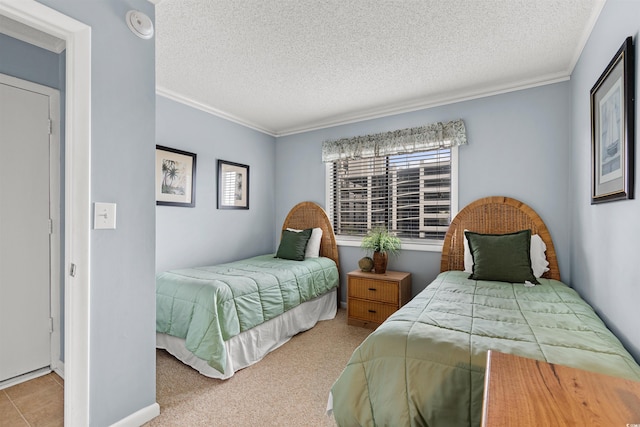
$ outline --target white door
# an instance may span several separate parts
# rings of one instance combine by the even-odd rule
[[[0,83],[0,382],[51,365],[50,311],[50,157],[49,97],[45,95],[11,85]]]

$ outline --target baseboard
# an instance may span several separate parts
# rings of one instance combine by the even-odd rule
[[[59,375],[64,380],[64,363],[61,361],[54,362],[51,363],[50,368],[45,368],[41,369],[22,375],[18,377],[3,381],[0,381],[0,390],[10,387],[14,385],[24,382],[46,375],[52,371]]]
[[[51,369],[63,379],[64,379],[64,364],[62,361],[58,361],[56,362],[51,364]]]
[[[45,368],[39,369],[35,371],[29,372],[25,374],[0,382],[0,390],[11,387],[18,384],[40,377],[49,374],[51,371],[50,366]]]
[[[141,426],[147,422],[160,415],[160,407],[158,403],[153,404],[148,406],[111,425],[111,427],[137,427]]]

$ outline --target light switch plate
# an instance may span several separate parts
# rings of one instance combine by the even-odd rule
[[[94,229],[116,229],[116,203],[106,203],[94,202]]]

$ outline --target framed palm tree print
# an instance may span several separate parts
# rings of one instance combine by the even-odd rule
[[[155,174],[156,200],[157,205],[189,207],[195,207],[196,160],[197,158],[196,154],[172,148],[156,145],[156,170]]]

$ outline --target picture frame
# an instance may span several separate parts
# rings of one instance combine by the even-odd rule
[[[196,171],[197,155],[192,153],[159,145],[156,145],[156,169],[155,173],[156,189],[156,205],[174,206],[183,207],[195,207],[196,183]]]
[[[249,197],[250,171],[248,165],[241,164],[223,160],[218,160],[217,164],[218,174],[218,184],[217,209],[249,209]]]
[[[591,154],[592,167],[591,204],[634,198],[634,191],[635,101],[635,63],[633,42],[632,37],[627,37],[624,42],[590,91],[592,149]]]

